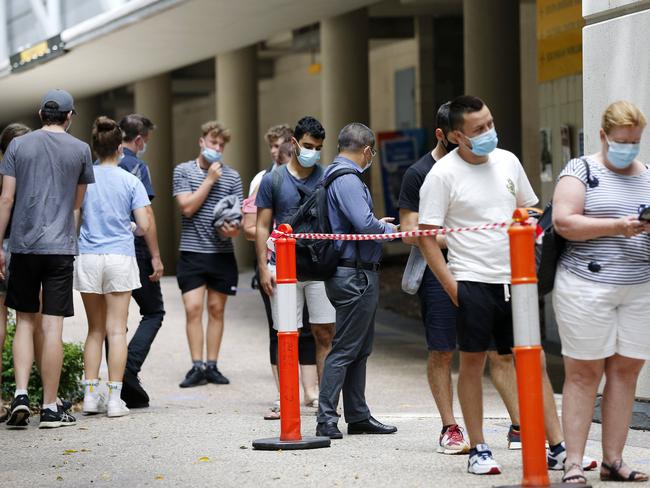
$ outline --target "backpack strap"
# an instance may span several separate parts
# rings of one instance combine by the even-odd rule
[[[336,178],[349,174],[354,174],[363,182],[361,178],[361,173],[356,170],[352,168],[343,168],[335,170],[331,173],[324,179],[323,183],[323,187],[328,188]]]

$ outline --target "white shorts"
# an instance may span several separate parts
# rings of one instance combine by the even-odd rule
[[[650,293],[650,283],[634,285],[615,285],[592,282],[579,277],[560,266],[557,271],[553,293],[553,305],[562,345],[562,354],[575,359],[584,360],[594,360],[607,358],[615,354],[635,359],[650,360],[650,314],[648,308]]]
[[[297,291],[297,328],[303,327],[303,309],[306,300],[309,313],[309,318],[310,324],[335,324],[336,313],[327,296],[324,282],[320,281],[297,282]],[[277,294],[276,292],[270,297],[274,327],[277,331],[278,327]],[[275,265],[268,264],[268,266],[274,278],[276,274]]]
[[[130,291],[141,287],[139,276],[139,270],[136,258],[132,256],[109,254],[81,254],[75,258],[74,269],[74,288],[80,292],[101,294]]]

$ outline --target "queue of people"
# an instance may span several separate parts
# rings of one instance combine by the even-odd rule
[[[6,283],[0,311],[0,345],[4,340],[7,307],[16,309],[17,327],[13,346],[17,388],[9,411],[0,414],[10,428],[26,428],[31,417],[27,386],[34,359],[45,385],[39,427],[52,428],[76,424],[68,403],[58,398],[63,318],[73,315],[72,288],[81,292],[89,328],[84,351],[84,413],[119,417],[149,405],[149,396],[137,378],[165,315],[159,280],[164,271],[151,202],[155,195],[147,165],[141,158],[156,125],[141,114],[126,115],[119,123],[100,116],[93,125],[91,147],[66,133],[75,113],[73,98],[64,90],[53,90],[44,95],[39,113],[44,126],[34,131],[15,123],[0,135],[3,183],[0,198],[0,237],[9,241],[0,251],[0,278]],[[622,461],[637,377],[650,353],[650,334],[643,307],[650,277],[650,222],[639,217],[638,208],[650,193],[650,170],[636,159],[646,119],[639,109],[629,102],[615,102],[603,114],[600,152],[570,161],[559,176],[554,198],[554,229],[568,241],[559,261],[553,296],[566,372],[561,424],[542,355],[545,420],[549,469],[564,470],[563,482],[586,484],[585,472],[599,467],[597,461],[584,455],[584,450],[597,389],[604,374],[601,480],[646,481],[648,477]],[[277,304],[274,255],[266,245],[274,225],[290,220],[309,196],[324,185],[331,232],[345,234],[392,234],[398,230],[392,217],[375,217],[371,195],[362,178],[376,156],[376,137],[369,127],[353,121],[337,135],[338,155],[329,167],[319,164],[326,131],[317,119],[302,117],[293,129],[285,124],[272,127],[267,134],[272,164],[254,178],[245,200],[240,173],[225,163],[224,152],[232,134],[220,122],[209,121],[200,128],[197,157],[174,167],[173,194],[183,217],[177,278],[185,310],[191,366],[179,387],[230,383],[218,366],[226,303],[237,291],[239,274],[232,241],[243,230],[246,238],[256,243],[256,278],[267,315],[272,370],[277,385]],[[414,289],[420,299],[428,354],[427,379],[442,422],[436,449],[441,454],[468,454],[467,471],[477,475],[502,473],[483,435],[482,378],[486,364],[510,415],[508,448],[521,448],[514,362],[508,245],[506,233],[465,232],[404,240],[413,247],[409,261],[417,270]],[[317,411],[316,435],[341,440],[339,402],[341,395],[348,434],[394,434],[398,428],[375,420],[365,398],[367,360],[372,351],[382,245],[373,241],[335,241],[338,260],[332,275],[323,280],[297,282],[297,318],[304,403]],[[487,105],[478,97],[462,96],[442,105],[436,113],[436,146],[405,173],[399,200],[401,230],[480,226],[485,223],[508,221],[515,208],[533,206],[538,200],[516,155],[499,147],[495,121]],[[452,354],[460,350],[460,368],[457,389],[465,427],[460,425],[453,411]],[[126,339],[127,311],[133,296],[143,317],[129,344]],[[108,368],[108,399],[100,393],[99,369],[105,345]],[[282,414],[276,402],[263,417],[277,420]],[[204,330],[203,313],[207,308],[208,321]]]

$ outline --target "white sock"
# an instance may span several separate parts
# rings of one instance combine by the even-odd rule
[[[85,387],[85,396],[89,396],[98,394],[99,379],[93,379],[89,380],[85,380],[83,383]]]
[[[29,392],[25,389],[16,389],[15,392],[14,398],[18,397],[20,395],[27,395],[28,393]]]
[[[58,408],[56,402],[55,403],[49,404],[43,404],[42,408],[44,409],[42,410],[48,409],[53,412],[57,412],[58,410]]]
[[[121,392],[123,383],[121,382],[107,382],[108,387],[109,391],[109,402],[114,401],[119,401],[121,398]]]

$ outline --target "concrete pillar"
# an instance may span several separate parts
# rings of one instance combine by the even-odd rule
[[[336,155],[338,133],[349,122],[359,122],[369,124],[368,44],[368,16],[365,8],[322,21],[320,29],[321,35],[321,54],[322,64],[321,81],[322,123],[326,132],[326,139],[323,150],[322,159],[325,164],[329,164]]]
[[[522,148],[521,159],[527,175],[537,195],[541,198],[543,194],[540,178],[541,165],[540,158],[540,139],[539,132],[540,126],[539,87],[537,77],[537,49],[536,26],[536,0],[520,0],[520,55],[521,71],[520,75],[521,97],[521,122],[522,126],[521,135]]]
[[[414,18],[415,28],[415,36],[417,44],[418,54],[416,95],[417,111],[417,119],[418,127],[426,129],[427,137],[427,147],[433,147],[434,143],[435,117],[437,110],[435,104],[434,59],[435,55],[434,48],[434,22],[432,17],[428,16],[417,16]]]
[[[93,123],[97,116],[101,115],[100,111],[99,98],[97,97],[86,97],[88,98],[75,99],[75,109],[77,113],[73,118],[70,130],[70,134],[79,139],[89,144],[90,144],[92,127]]]
[[[260,138],[258,132],[258,96],[257,53],[255,45],[218,55],[216,61],[216,86],[217,119],[231,130],[232,137],[224,152],[224,161],[240,173],[246,194],[251,180],[258,171],[258,142]],[[241,236],[234,242],[239,266],[249,268],[254,260],[254,247]]]
[[[500,141],[499,146],[512,152],[521,157],[521,114],[519,62],[519,0],[500,0],[496,2],[487,2],[483,0],[463,0],[464,16],[464,46],[465,92],[479,97],[485,101],[493,114]]]
[[[148,144],[147,152],[141,157],[149,166],[153,185],[156,196],[152,205],[155,213],[158,232],[158,240],[166,274],[175,274],[177,250],[173,224],[175,204],[172,197],[173,156],[172,135],[172,107],[173,101],[170,73],[165,73],[160,75],[136,82],[134,86],[134,98],[135,112],[144,115],[152,121],[156,127]]]

